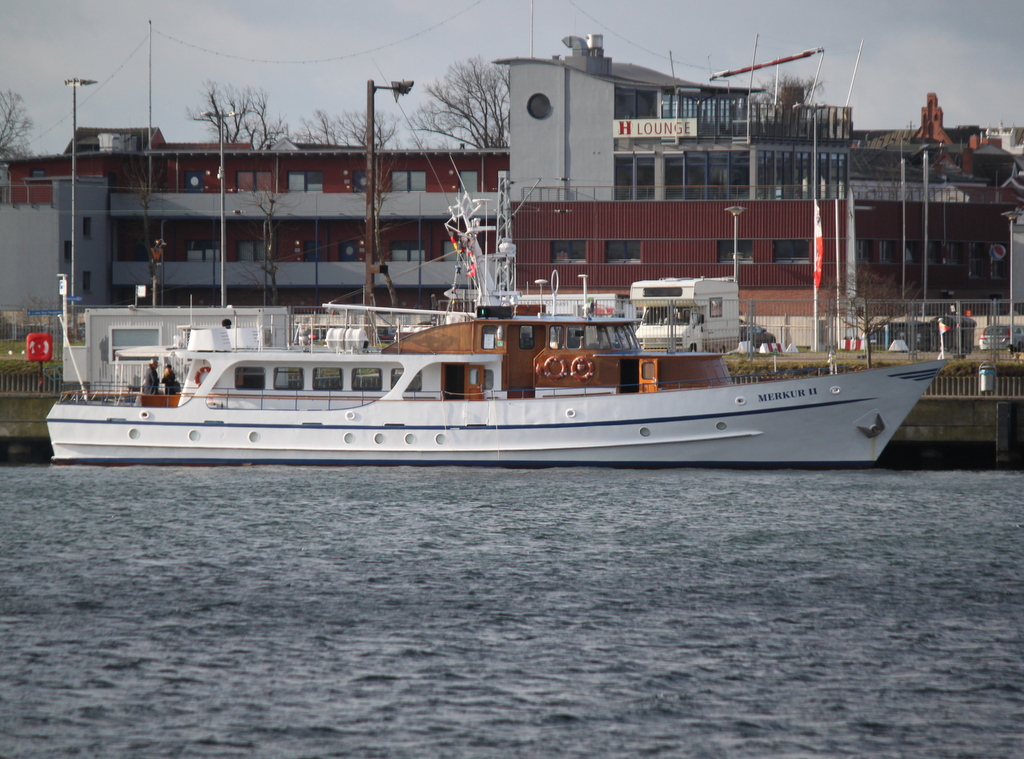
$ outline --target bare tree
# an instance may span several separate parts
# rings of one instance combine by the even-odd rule
[[[15,158],[27,155],[29,151],[28,137],[33,127],[33,122],[26,114],[22,96],[9,89],[0,91],[0,160]]]
[[[158,185],[153,176],[149,162],[143,156],[134,156],[127,159],[124,165],[123,173],[125,185],[137,198],[143,213],[139,240],[147,252],[151,285],[152,304],[157,306],[158,267],[161,260],[164,245],[162,240],[156,240],[152,238],[149,214],[154,194]]]
[[[892,322],[905,317],[909,312],[909,294],[900,290],[895,278],[882,275],[865,268],[858,271],[853,293],[847,300],[848,308],[844,310],[844,320],[864,337],[867,363],[869,369],[872,365],[871,338]]]
[[[265,90],[257,90],[251,87],[238,88],[207,80],[204,84],[204,104],[196,108],[186,108],[186,115],[191,119],[210,122],[211,133],[217,138],[217,117],[202,115],[206,113],[224,113],[224,142],[248,142],[257,150],[267,149],[283,137],[288,136],[288,125],[280,115],[274,116],[269,113],[268,94]]]
[[[252,194],[252,204],[259,210],[262,217],[259,231],[263,243],[262,256],[258,251],[254,257],[255,261],[265,277],[262,287],[270,289],[270,305],[279,305],[279,293],[277,279],[280,261],[280,253],[276,243],[281,224],[280,215],[292,207],[287,198],[288,194],[279,190],[280,185],[278,173],[275,169],[269,185],[257,188]]]
[[[413,129],[442,136],[455,143],[463,143],[478,148],[504,148],[509,146],[509,71],[507,67],[485,62],[481,56],[451,65],[443,79],[427,84],[425,89],[432,101],[417,110],[412,118]]]
[[[803,78],[790,74],[784,74],[775,79],[758,81],[758,86],[764,91],[752,94],[751,101],[757,103],[777,103],[782,106],[789,107],[796,105],[809,104],[814,97],[823,93],[824,83],[813,78]]]
[[[294,136],[298,141],[312,144],[327,145],[364,146],[366,130],[366,111],[346,111],[339,115],[333,116],[318,108],[311,119],[301,118],[302,129]],[[374,122],[377,148],[397,147],[398,118],[386,112],[376,112]]]

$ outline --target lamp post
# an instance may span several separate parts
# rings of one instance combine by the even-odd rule
[[[1011,324],[1013,323],[1014,307],[1014,263],[1013,254],[1014,226],[1022,213],[1020,209],[1015,209],[1001,214],[1008,219],[1009,225],[1009,247],[1008,251],[1009,261],[1009,305]]]
[[[365,281],[363,295],[363,304],[367,306],[371,304],[374,276],[381,269],[374,263],[377,232],[377,221],[375,201],[375,125],[374,98],[376,90],[391,90],[397,103],[398,96],[410,93],[414,83],[408,80],[392,81],[390,86],[376,85],[373,80],[368,80],[367,87],[366,130],[366,177],[365,184],[366,202],[365,221],[366,225],[365,258]]]
[[[199,115],[208,120],[216,119],[218,127],[219,149],[219,166],[218,173],[220,200],[220,273],[221,307],[225,309],[227,305],[226,290],[226,224],[225,199],[224,130],[224,118],[236,116],[235,111],[224,114],[217,110],[203,112]]]
[[[746,209],[745,207],[737,206],[726,207],[725,210],[733,215],[734,221],[734,249],[733,253],[734,273],[734,279],[738,286],[739,283],[739,268],[738,245],[738,218]]]
[[[65,79],[65,85],[72,88],[73,98],[73,127],[72,150],[71,205],[71,263],[69,295],[75,295],[75,290],[77,219],[77,201],[76,196],[77,174],[77,88],[94,84],[96,80],[76,78]]]

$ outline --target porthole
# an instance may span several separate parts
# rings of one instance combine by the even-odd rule
[[[379,445],[384,443],[386,439],[384,433],[377,433],[374,437],[374,442]]]
[[[354,443],[355,439],[354,434],[350,432],[344,435],[344,441],[346,444],[350,444]]]
[[[446,435],[439,433],[435,437],[435,442],[439,445],[444,445],[446,442]]]
[[[566,417],[570,418],[574,418],[576,414],[576,412],[572,409],[567,409],[565,413]]]
[[[249,442],[255,443],[259,441],[260,437],[259,433],[255,431],[251,431],[248,436]]]
[[[834,386],[830,388],[830,393],[835,394],[839,394],[841,391],[840,387],[836,386]]]
[[[128,437],[132,440],[137,440],[140,436],[140,431],[135,428],[131,428],[128,432]]]
[[[139,415],[141,419],[146,420],[150,418],[150,412],[146,411],[141,411]]]
[[[406,443],[410,445],[414,444],[416,441],[415,437],[411,432],[404,437]]]
[[[356,416],[356,414],[352,411],[347,411],[345,415],[345,418],[350,421],[355,420]]]
[[[650,436],[651,432],[649,428],[645,427],[641,427],[639,430],[639,434],[644,437],[646,437]]]
[[[727,429],[727,424],[724,422],[718,422],[716,426],[717,430],[723,430]]]
[[[543,119],[548,117],[552,110],[550,101],[548,97],[540,92],[531,96],[528,101],[527,106],[528,113],[536,119]]]
[[[201,437],[199,432],[193,429],[189,431],[188,435],[188,439],[193,442],[198,441]]]
[[[746,401],[744,397],[737,397],[735,400],[736,405],[740,406],[745,405]]]

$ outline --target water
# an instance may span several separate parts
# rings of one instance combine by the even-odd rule
[[[1020,757],[1024,731],[1024,512],[1020,475],[1007,473],[793,472],[244,468],[219,469],[30,467],[4,467],[5,491],[0,508],[0,757],[925,757]]]

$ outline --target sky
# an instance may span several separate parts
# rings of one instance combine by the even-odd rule
[[[453,0],[445,4],[420,0],[242,0],[34,0],[5,0],[0,3],[0,89],[20,94],[33,125],[30,148],[33,154],[58,154],[69,142],[72,129],[72,93],[63,80],[75,77],[98,81],[78,91],[78,126],[119,128],[148,126],[151,97],[153,125],[172,143],[209,139],[204,125],[188,119],[185,109],[201,107],[205,81],[266,90],[271,113],[280,114],[294,131],[318,108],[330,114],[365,110],[367,81],[415,80],[413,92],[396,103],[387,91],[377,93],[376,110],[391,111],[402,125],[425,100],[423,84],[442,78],[450,65],[480,55],[484,60],[568,54],[561,38],[603,33],[606,56],[706,84],[712,73],[762,63],[817,47],[825,53],[779,67],[781,74],[822,80],[824,88],[817,102],[852,106],[855,129],[916,128],[928,93],[936,92],[947,125],[1024,126],[1024,9],[1019,0],[860,0],[856,3],[827,0],[727,0],[695,2],[685,0]],[[772,80],[774,68],[755,73],[755,84]],[[749,84],[749,74],[731,80],[742,86]]]

